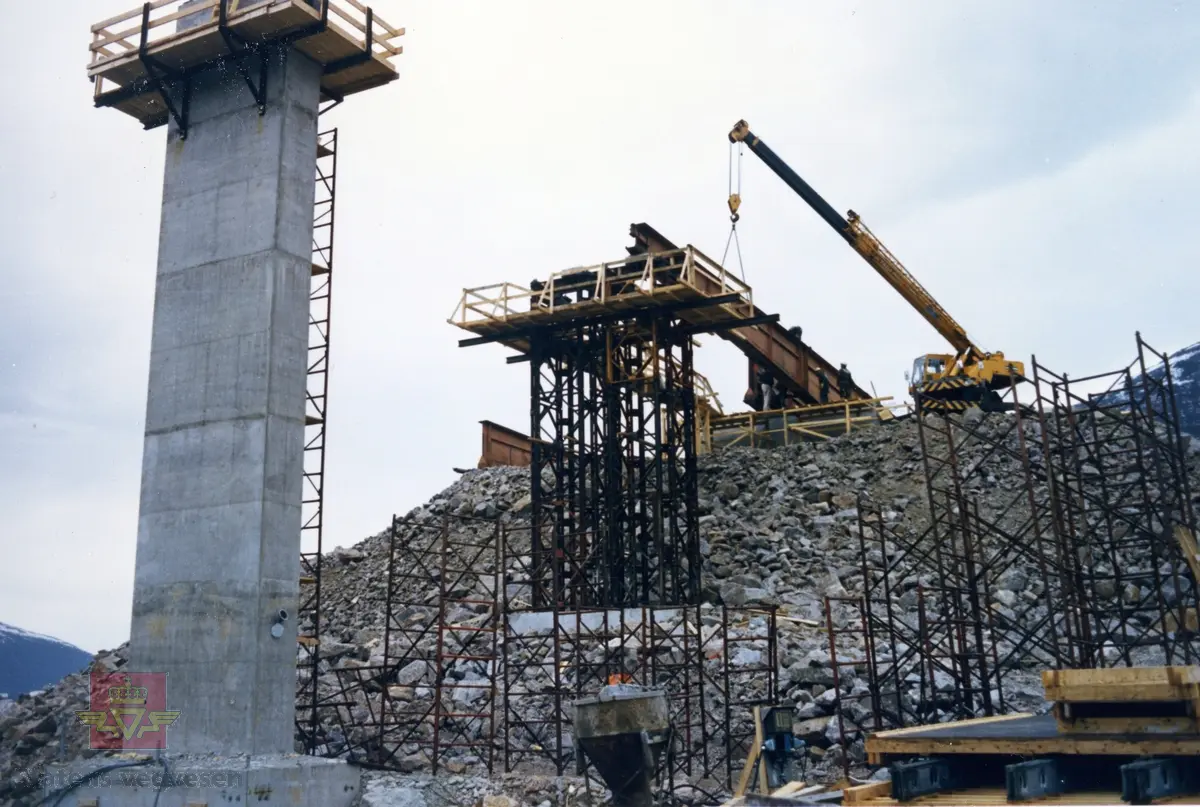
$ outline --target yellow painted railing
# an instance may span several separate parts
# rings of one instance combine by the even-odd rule
[[[574,296],[582,295],[587,304],[605,304],[639,296],[650,296],[672,291],[681,285],[707,296],[739,295],[739,301],[721,306],[737,316],[748,317],[753,314],[752,290],[742,281],[692,246],[685,248],[559,271],[549,276],[543,288],[536,290],[511,282],[498,283],[464,290],[449,320],[451,324],[469,330],[476,326],[503,322],[535,312],[552,314],[563,308],[576,308],[582,304]]]
[[[765,411],[755,411],[697,418],[697,449],[699,453],[708,453],[716,447],[776,445],[788,445],[794,442],[821,440],[849,433],[853,430],[894,418],[904,405],[890,406],[885,403],[893,399],[888,396],[876,398]]]

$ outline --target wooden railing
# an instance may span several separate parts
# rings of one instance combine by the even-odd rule
[[[201,28],[218,23],[221,3],[225,2],[227,23],[232,24],[274,6],[289,5],[306,9],[312,13],[314,22],[320,20],[323,10],[323,3],[327,3],[329,24],[343,36],[366,50],[369,29],[372,54],[386,61],[402,53],[402,48],[394,42],[405,33],[405,29],[392,27],[357,0],[200,0],[153,0],[132,10],[109,18],[92,26],[89,69],[92,74],[110,61],[139,51],[144,41],[148,49]],[[169,23],[187,20],[179,27]]]
[[[740,445],[757,447],[761,444],[783,445],[816,439],[829,439],[890,418],[893,408],[884,404],[892,398],[885,397],[766,411],[752,411],[709,418],[710,435],[700,437],[698,444],[718,448]]]
[[[552,313],[564,307],[578,305],[581,301],[603,304],[636,296],[652,296],[685,286],[705,296],[712,297],[737,294],[740,301],[722,306],[739,316],[750,317],[754,313],[751,287],[691,246],[682,249],[638,256],[634,258],[569,269],[552,274],[541,289],[535,290],[518,284],[507,282],[466,289],[448,322],[470,330],[473,325],[504,322],[515,316],[527,315],[532,311]]]

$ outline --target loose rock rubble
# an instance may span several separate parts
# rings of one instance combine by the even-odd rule
[[[733,448],[700,458],[699,505],[705,609],[699,626],[669,617],[656,629],[709,635],[720,606],[779,605],[778,679],[781,696],[798,707],[795,733],[808,744],[809,781],[840,776],[842,760],[849,756],[858,776],[868,777],[861,738],[842,736],[835,709],[834,649],[840,662],[837,676],[849,721],[865,721],[865,669],[861,639],[845,633],[833,649],[824,630],[824,597],[861,593],[863,567],[857,531],[859,506],[876,508],[892,529],[919,533],[930,522],[921,451],[915,423],[907,421],[827,441],[770,449]],[[389,534],[385,530],[349,548],[337,548],[323,558],[320,690],[329,693],[347,672],[380,664],[384,656]],[[412,748],[398,762],[407,775],[372,773],[365,776],[363,804],[377,807],[464,804],[504,807],[591,802],[577,780],[544,776],[488,779],[480,757],[469,752],[444,756],[442,776],[422,779],[424,758]],[[36,775],[49,760],[89,755],[86,729],[72,713],[87,708],[87,676],[82,672],[45,691],[0,704],[0,805],[7,807],[35,803]],[[487,518],[516,528],[527,522],[529,506],[528,469],[492,468],[471,471],[407,517],[412,524],[433,523],[444,514],[479,518],[478,522],[455,522],[455,536],[480,544],[495,527]],[[429,661],[435,630],[406,651],[414,656],[386,686],[394,709],[422,715],[432,702],[434,670]],[[403,603],[402,620],[412,632],[439,619],[440,571],[431,563],[397,584],[391,595]],[[451,697],[463,707],[487,705],[493,681],[505,679],[492,662],[462,661],[450,669]],[[1003,507],[1022,483],[1015,463],[1003,458],[976,476],[975,494],[984,509]],[[1016,567],[1002,581],[993,594],[996,609],[1014,609],[1040,598],[1035,573]],[[1014,671],[1005,678],[1006,701],[1020,709],[1045,709],[1036,670]],[[765,657],[766,642],[747,641],[732,652],[731,667],[751,680]],[[362,739],[330,719],[321,733],[324,751],[333,753]],[[464,604],[444,617],[455,625],[481,624],[494,617],[487,606]],[[523,691],[537,693],[552,670],[529,662]],[[901,619],[913,619],[916,595],[903,590],[894,602]],[[454,594],[463,600],[478,592],[492,598],[483,577],[473,578]],[[127,646],[96,656],[111,670],[125,665]],[[382,693],[374,691],[361,702],[352,717],[364,721]],[[1194,492],[1200,496],[1200,459],[1194,446],[1189,450]],[[731,627],[730,640],[753,637],[762,623]],[[637,654],[636,643],[618,641],[615,652]],[[734,715],[735,730],[748,728],[750,715]],[[589,650],[593,662],[613,649],[606,646]],[[393,626],[393,641],[403,642],[405,632]],[[1104,467],[1104,475],[1128,470]]]
[[[87,670],[69,676],[50,689],[28,693],[11,702],[0,702],[0,805],[7,807],[24,807],[35,804],[41,798],[39,780],[47,763],[62,760],[91,757],[96,753],[88,748],[89,729],[73,713],[89,707],[89,680]],[[92,664],[102,664],[110,671],[118,670],[127,662],[128,644],[112,651],[102,651],[94,657]]]

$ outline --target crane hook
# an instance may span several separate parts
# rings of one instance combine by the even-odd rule
[[[728,200],[728,205],[731,212],[731,222],[736,223],[740,218],[738,212],[741,202],[740,194],[735,193],[731,193]]]

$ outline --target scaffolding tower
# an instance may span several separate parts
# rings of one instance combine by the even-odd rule
[[[335,225],[338,130],[334,128],[319,134],[315,180],[314,213],[306,389],[301,538],[299,627],[297,728],[306,749],[311,749],[318,725],[317,688],[320,661],[321,595],[327,417]]]
[[[700,333],[747,327],[778,319],[755,313],[749,287],[690,246],[557,273],[528,287],[507,283],[465,291],[450,322],[478,335],[460,342],[462,346],[500,342],[521,352],[508,361],[530,363],[531,504],[530,601],[534,608],[639,607],[695,604],[700,600],[700,566],[696,481],[696,386],[693,365],[693,337]]]
[[[1076,379],[1051,371],[1033,357],[1030,400],[1022,400],[1017,386],[1004,392],[1010,412],[956,417],[918,407],[918,429],[931,524],[920,533],[905,529],[876,504],[859,501],[860,594],[829,600],[831,653],[837,662],[837,638],[859,637],[869,685],[859,693],[838,693],[838,714],[845,731],[862,732],[999,714],[1011,709],[1006,685],[1014,672],[1046,669],[1195,664],[1200,655],[1197,623],[1199,567],[1195,546],[1197,522],[1169,359],[1138,335],[1135,361],[1115,371]],[[998,479],[1001,470],[1018,483],[1004,486]],[[870,708],[857,709],[855,699],[869,701]]]

